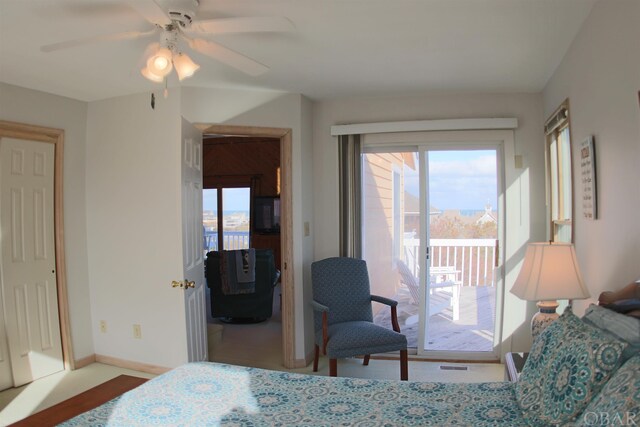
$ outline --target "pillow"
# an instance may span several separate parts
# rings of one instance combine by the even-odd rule
[[[569,306],[557,321],[550,324],[535,340],[516,387],[516,398],[526,421],[532,426],[543,426],[563,424],[572,420],[579,415],[607,381],[612,372],[618,368],[623,350],[627,347],[626,343],[582,321],[574,315]]]
[[[610,380],[606,383],[598,395],[596,395],[585,409],[576,422],[577,425],[634,425],[640,421],[640,353],[630,359],[612,375]]]
[[[640,299],[638,298],[619,300],[615,302],[608,304],[604,305],[605,308],[612,310],[619,313],[625,313],[636,310],[640,310]]]
[[[587,309],[583,318],[584,321],[613,335],[629,343],[629,347],[625,350],[623,359],[625,360],[637,353],[640,352],[640,319],[617,313],[601,306],[591,304]]]

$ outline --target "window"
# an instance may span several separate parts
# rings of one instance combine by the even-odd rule
[[[244,249],[249,248],[250,234],[250,196],[251,192],[249,186],[239,188],[231,188],[207,189],[203,190],[203,203],[204,249],[205,253],[209,251]]]
[[[572,242],[572,173],[571,150],[569,116],[569,104],[567,99],[545,123],[546,145],[546,155],[549,215],[550,221],[550,240],[557,242]]]

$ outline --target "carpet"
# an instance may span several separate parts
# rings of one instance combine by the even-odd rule
[[[54,426],[64,421],[97,407],[146,382],[147,378],[141,378],[125,375],[119,376],[68,399],[53,406],[43,410],[9,426],[16,427],[36,426],[41,427],[50,426]]]

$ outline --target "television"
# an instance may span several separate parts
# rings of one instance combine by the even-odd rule
[[[253,231],[259,233],[280,233],[280,198],[276,196],[272,197],[259,196],[254,198],[254,218]]]

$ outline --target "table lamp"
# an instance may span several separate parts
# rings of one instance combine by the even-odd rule
[[[555,310],[558,306],[557,299],[584,299],[589,297],[589,293],[582,279],[573,244],[559,243],[544,242],[528,244],[522,268],[510,292],[523,300],[536,301],[540,311],[531,320],[532,335],[534,340],[548,325],[559,317]]]

